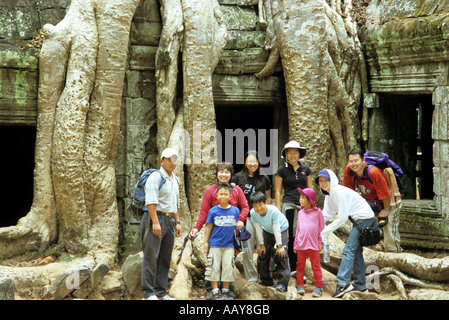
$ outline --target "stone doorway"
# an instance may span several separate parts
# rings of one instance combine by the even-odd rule
[[[2,182],[3,190],[0,194],[0,201],[2,208],[0,218],[0,227],[12,226],[17,224],[17,221],[28,213],[31,207],[33,199],[33,186],[34,160],[36,133],[36,127],[32,126],[0,126],[0,135],[1,139],[0,146],[2,157],[0,157],[0,166],[2,170],[3,176]]]
[[[250,149],[255,149],[258,151],[261,163],[265,173],[271,178],[278,168],[280,152],[283,144],[288,136],[288,126],[287,105],[281,104],[217,104],[215,108],[217,129],[220,133],[221,137],[221,145],[218,146],[218,161],[228,161],[233,164],[236,173],[242,169],[244,160],[245,153]]]
[[[379,103],[377,107],[370,110],[369,136],[368,149],[386,152],[403,170],[405,175],[401,181],[402,188],[401,192],[404,199],[433,199],[434,195],[433,190],[433,163],[432,119],[434,108],[432,104],[432,95],[403,95],[379,94]]]

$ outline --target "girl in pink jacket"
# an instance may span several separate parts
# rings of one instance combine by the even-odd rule
[[[301,210],[298,212],[296,233],[293,247],[294,251],[297,255],[297,265],[296,269],[297,273],[297,292],[302,295],[305,293],[304,286],[304,273],[307,255],[311,262],[316,287],[312,295],[319,298],[322,294],[322,285],[323,285],[320,261],[320,252],[322,245],[321,232],[324,228],[324,219],[321,209],[315,206],[316,194],[314,190],[309,188],[302,189],[298,188],[298,192],[300,193],[300,200]]]

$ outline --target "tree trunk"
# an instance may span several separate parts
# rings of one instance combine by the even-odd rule
[[[38,107],[38,119],[35,164],[34,199],[30,212],[15,226],[0,229],[0,254],[6,258],[32,250],[43,250],[56,240],[72,254],[83,256],[88,252],[100,262],[114,263],[118,238],[118,212],[116,199],[115,163],[120,125],[120,110],[131,20],[139,0],[87,1],[73,0],[64,19],[56,26],[44,25],[45,38],[40,55],[40,81]]]
[[[362,95],[366,90],[364,76],[366,76],[363,58],[354,23],[351,21],[350,10],[352,5],[352,1],[332,1],[332,8],[326,1],[306,0],[263,0],[267,24],[268,38],[266,48],[273,48],[266,68],[256,75],[259,77],[268,76],[274,69],[278,52],[281,58],[284,72],[289,118],[294,120],[289,122],[289,137],[298,141],[309,150],[306,160],[309,166],[317,170],[330,167],[340,176],[347,160],[345,155],[349,150],[361,143],[361,128],[357,117]]]

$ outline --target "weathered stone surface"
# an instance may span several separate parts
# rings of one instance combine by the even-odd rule
[[[401,237],[401,243],[403,246],[417,248],[425,248],[429,250],[449,250],[449,223],[438,211],[433,200],[403,200],[403,205],[402,205],[399,229]]]
[[[256,5],[258,4],[258,0],[218,0],[218,3],[222,5],[232,5],[245,6]]]
[[[72,292],[79,289],[80,285],[90,277],[92,272],[89,268],[83,267],[77,268],[69,269],[60,274],[56,279],[51,290],[51,294],[52,294],[55,300],[63,299]]]
[[[221,6],[220,8],[223,14],[225,21],[226,26],[228,30],[256,30],[258,25],[259,20],[254,7],[225,6]]]
[[[102,281],[105,275],[109,272],[110,268],[108,264],[104,262],[102,262],[96,266],[88,280],[84,281],[73,293],[73,296],[77,298],[86,298]]]
[[[276,103],[285,103],[285,97],[282,93],[284,89],[283,79],[275,76],[262,79],[258,79],[251,75],[229,75],[215,74],[213,77],[214,99],[215,103],[227,103],[231,102],[240,103],[265,103],[269,102]]]
[[[19,6],[15,7],[4,5],[3,6],[3,2],[1,7],[0,5],[0,38],[7,39],[30,39],[34,37],[36,33],[40,26],[39,19],[36,8],[33,6]],[[11,4],[17,1],[10,1]]]
[[[242,50],[225,50],[220,57],[219,61],[215,70],[215,74],[253,74],[258,72],[262,70],[265,65],[269,55],[269,52],[261,48],[247,48]]]
[[[130,48],[131,61],[130,59],[130,70],[148,70],[155,71],[155,59],[157,48],[158,47],[152,46],[132,45]]]
[[[38,60],[36,52],[30,51],[23,51],[11,46],[4,46],[4,51],[0,45],[0,124],[5,125],[19,124],[22,125],[36,125],[37,109],[38,68]]]
[[[1,279],[0,280],[0,300],[15,300],[14,289],[13,280],[10,278],[3,278]]]
[[[133,22],[131,26],[130,39],[131,44],[145,45],[152,46],[158,46],[160,36],[162,28],[161,22],[150,22],[144,21],[146,22]]]
[[[133,20],[139,22],[145,21],[154,22],[160,22],[161,20],[160,10],[158,0],[141,0],[138,7],[137,7]]]
[[[127,289],[129,293],[133,295],[138,294],[141,286],[141,271],[143,259],[143,251],[133,255],[128,256],[125,261],[122,267],[123,280]]]

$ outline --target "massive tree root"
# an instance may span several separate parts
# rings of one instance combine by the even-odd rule
[[[364,248],[364,253],[365,267],[369,270],[376,271],[367,275],[367,284],[373,284],[373,279],[387,276],[392,280],[396,287],[397,291],[402,299],[408,299],[409,297],[403,284],[415,287],[432,290],[439,291],[441,296],[447,296],[446,292],[449,288],[447,284],[449,280],[449,257],[429,259],[412,253],[390,253],[381,251],[377,251],[370,248]],[[335,274],[341,261],[343,249],[345,243],[336,236],[332,234],[330,238],[331,258],[331,265],[322,264],[322,267],[327,269]],[[414,299],[419,299],[418,293],[415,293]],[[381,294],[382,290],[378,288],[374,288]],[[425,292],[420,294],[425,297]]]
[[[131,19],[140,0],[115,0],[111,1],[91,0],[73,0],[64,19],[57,26],[45,25],[43,30],[45,38],[40,55],[40,78],[34,188],[34,199],[31,211],[14,226],[0,229],[0,256],[7,258],[32,250],[42,251],[56,241],[77,259],[86,260],[90,271],[97,265],[104,263],[111,267],[114,263],[118,239],[118,211],[116,198],[115,164],[120,126],[120,111]],[[51,267],[35,267],[36,276],[48,269],[57,269],[58,263],[53,263]],[[26,276],[27,272],[18,272],[14,279],[18,282]],[[0,272],[7,273],[9,269],[1,267]]]
[[[365,64],[355,25],[351,20],[350,12],[352,5],[352,1],[314,1],[310,0],[295,1],[262,0],[264,19],[267,24],[267,36],[264,47],[271,52],[267,65],[255,76],[266,77],[273,73],[279,56],[281,57],[285,80],[289,117],[296,120],[290,123],[289,132],[290,139],[297,139],[308,148],[307,164],[316,170],[326,167],[332,167],[339,175],[346,164],[346,152],[361,143],[361,129],[358,113],[363,93],[367,90]]]

